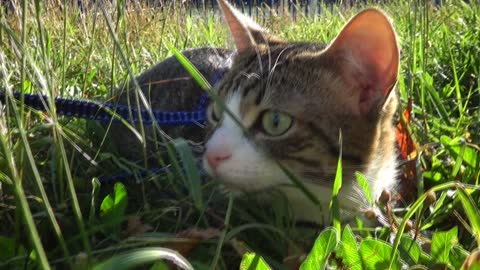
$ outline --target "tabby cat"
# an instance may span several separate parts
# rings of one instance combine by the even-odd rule
[[[378,10],[370,9],[364,10],[349,21],[334,40],[327,46],[315,43],[295,43],[283,41],[269,34],[251,20],[245,17],[224,0],[218,0],[232,35],[237,51],[231,69],[217,85],[216,92],[229,110],[244,127],[240,128],[235,119],[221,109],[220,104],[212,103],[209,109],[209,120],[213,129],[207,138],[203,164],[209,174],[222,180],[227,187],[248,192],[278,188],[286,194],[296,219],[318,221],[329,217],[328,206],[340,150],[339,135],[341,130],[342,138],[343,185],[339,197],[344,220],[368,208],[360,188],[356,184],[355,171],[361,171],[369,180],[372,194],[377,198],[384,189],[391,189],[396,182],[396,167],[393,119],[397,103],[394,91],[399,67],[399,50],[394,29],[386,16]],[[320,200],[323,211],[316,206],[292,182],[278,164],[279,162],[303,180],[303,184]]]
[[[272,35],[228,4],[226,0],[218,0],[237,49],[234,54],[222,49],[196,49],[186,52],[186,56],[211,80],[223,67],[230,69],[215,86],[214,90],[223,104],[212,102],[208,109],[209,126],[205,139],[205,149],[202,160],[205,171],[232,190],[249,192],[279,189],[286,194],[296,219],[316,222],[325,221],[330,215],[328,209],[339,154],[342,149],[343,182],[339,197],[343,220],[365,211],[369,206],[355,180],[355,171],[363,173],[369,182],[372,194],[376,199],[384,189],[392,189],[396,183],[396,160],[393,119],[397,104],[397,99],[394,91],[399,67],[399,50],[395,32],[388,18],[381,12],[375,9],[368,9],[359,13],[346,24],[336,38],[329,44],[284,41]],[[196,87],[193,82],[182,87],[171,85],[175,89],[184,89],[177,97],[149,90],[150,95],[162,95],[163,104],[152,104],[154,108],[169,109],[195,103],[184,99],[196,99],[201,91],[190,91]],[[152,85],[152,81],[173,78],[181,69],[178,63],[171,58],[161,63],[139,78],[141,83]],[[287,176],[279,163],[300,178],[302,182],[321,202],[321,207],[316,206]],[[175,130],[167,133],[173,137],[180,136],[196,139],[204,137],[204,128],[191,131]],[[342,136],[342,148],[339,143],[340,132]],[[161,100],[156,96],[151,100]]]

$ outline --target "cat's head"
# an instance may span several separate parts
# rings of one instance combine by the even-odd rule
[[[236,46],[237,52],[231,69],[216,86],[216,92],[235,119],[217,103],[212,102],[208,110],[210,123],[213,127],[207,140],[203,163],[207,172],[224,182],[228,187],[246,191],[254,191],[292,183],[278,166],[277,161],[308,183],[329,187],[333,181],[340,148],[338,141],[340,129],[342,134],[344,174],[348,176],[358,171],[374,175],[382,162],[391,161],[394,154],[392,118],[396,107],[396,97],[392,92],[397,80],[399,61],[399,51],[394,30],[387,17],[380,11],[373,9],[363,11],[350,20],[328,46],[316,43],[295,43],[283,41],[273,36],[229,5],[225,0],[219,0],[220,5]]]

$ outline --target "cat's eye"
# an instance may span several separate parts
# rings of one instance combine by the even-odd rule
[[[223,111],[222,107],[216,102],[213,102],[213,103],[210,108],[210,113],[212,120],[216,122],[220,121],[221,117],[222,117]]]
[[[281,112],[270,110],[272,111],[267,111],[263,113],[261,121],[262,128],[267,135],[272,136],[279,136],[283,134],[289,130],[292,125],[293,121],[292,117],[287,114]]]

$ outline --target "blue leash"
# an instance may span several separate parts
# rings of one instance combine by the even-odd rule
[[[58,115],[70,117],[81,118],[103,122],[121,122],[121,118],[131,122],[140,123],[138,109],[127,106],[105,102],[105,103],[68,98],[56,97],[55,102],[56,111]],[[199,99],[193,111],[161,111],[152,109],[152,113],[156,122],[161,126],[196,125],[206,124],[206,114],[209,98],[205,92]],[[149,174],[158,174],[163,173],[171,167],[169,165],[161,168],[155,168],[148,170],[142,170],[137,173],[123,173],[107,177],[103,177],[99,180],[102,183],[112,182],[130,178],[135,175],[141,176],[145,176]],[[48,110],[47,96],[35,94],[24,94],[24,104],[37,110],[44,111]],[[146,109],[140,110],[140,116],[144,125],[152,125],[153,121]],[[228,69],[223,69],[213,78],[212,85],[214,85],[223,75]],[[6,98],[6,94],[4,90],[0,90],[0,102]],[[13,96],[17,99],[21,98],[21,92],[14,91]]]
[[[55,106],[58,115],[70,117],[81,118],[103,122],[121,122],[121,118],[134,123],[140,122],[137,108],[130,108],[129,106],[110,103],[106,102],[102,103],[85,100],[81,100],[69,98],[55,97]],[[203,94],[193,111],[164,111],[152,110],[155,121],[161,126],[189,125],[202,124],[206,123],[206,110],[208,103],[208,94]],[[47,100],[46,96],[35,94],[24,94],[24,104],[38,110],[45,111],[49,108],[43,101]],[[152,125],[153,122],[147,110],[145,109],[140,111],[143,125]],[[16,99],[20,99],[22,93],[14,92],[13,94]],[[5,91],[0,91],[0,98],[3,99],[5,95]],[[113,112],[118,115],[114,116]]]
[[[68,98],[55,97],[55,105],[57,114],[63,116],[81,118],[103,122],[121,122],[121,118],[134,123],[140,123],[139,115],[144,125],[152,125],[153,121],[146,109],[141,110],[139,114],[137,108],[131,108],[126,105],[115,104],[107,102],[102,103],[98,102]],[[192,125],[204,124],[206,121],[206,112],[209,99],[206,93],[200,97],[194,110],[190,111],[161,111],[152,109],[152,113],[156,122],[161,126]],[[37,110],[46,111],[48,108],[48,104],[46,104],[47,97],[42,95],[34,94],[24,94],[24,104]],[[222,68],[212,81],[212,85],[216,84],[227,70]],[[22,93],[14,91],[13,95],[16,99],[20,99]],[[5,99],[5,91],[0,89],[0,100]],[[113,112],[118,115],[114,117]]]

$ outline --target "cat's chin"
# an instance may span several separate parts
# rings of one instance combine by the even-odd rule
[[[252,177],[246,177],[243,175],[235,175],[226,173],[222,173],[222,169],[218,172],[213,172],[210,168],[205,168],[208,174],[222,184],[225,189],[232,192],[246,192],[248,193],[260,191],[270,188],[273,184],[258,178]]]
[[[235,178],[235,179],[223,177],[217,177],[217,178],[225,188],[227,190],[233,192],[244,192],[249,193],[262,191],[272,187],[269,185],[265,185],[264,183],[260,183],[260,181],[253,182],[252,179],[243,179]]]

